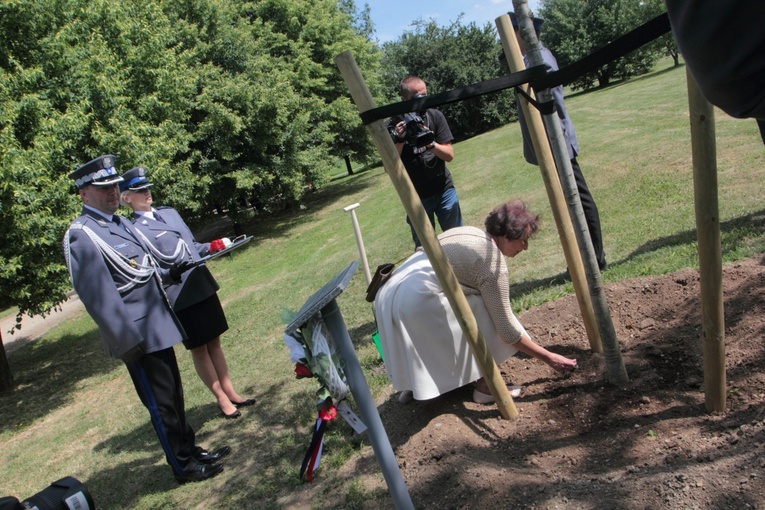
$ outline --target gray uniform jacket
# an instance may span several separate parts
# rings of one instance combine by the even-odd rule
[[[163,221],[159,221],[138,213],[134,213],[133,225],[144,234],[153,247],[155,258],[163,268],[168,268],[173,264],[185,260],[191,260],[195,261],[210,254],[209,243],[197,243],[191,231],[182,219],[177,211],[169,207],[161,207],[156,210]],[[176,311],[181,310],[202,301],[216,293],[219,287],[206,265],[200,265],[184,273],[180,284],[167,286],[166,291],[171,304]],[[186,250],[178,243],[182,241],[188,249]]]
[[[551,89],[553,97],[553,101],[556,107],[563,135],[565,139],[569,155],[569,160],[575,158],[579,152],[578,144],[573,124],[566,111],[564,100],[563,86],[558,86]],[[534,165],[538,165],[538,163],[523,115],[522,109],[519,106],[518,113],[523,139],[524,156],[527,162]],[[551,52],[540,43],[540,50],[548,73],[556,71],[559,69],[557,61]]]
[[[106,351],[113,357],[120,358],[138,345],[144,353],[151,353],[171,347],[185,339],[185,333],[169,304],[158,275],[154,272],[131,287],[119,290],[130,283],[131,277],[127,269],[144,261],[146,253],[136,233],[131,233],[84,207],[81,216],[75,219],[65,234],[64,243],[64,253],[74,289],[88,312],[99,328]],[[86,232],[86,228],[94,233],[102,242],[100,247]],[[123,219],[122,224],[132,231],[128,221]],[[163,271],[163,276],[168,279],[167,272]]]

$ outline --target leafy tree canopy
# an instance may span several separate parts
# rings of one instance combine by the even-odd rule
[[[149,168],[159,203],[174,206],[190,219],[219,205],[236,218],[245,213],[238,204],[256,191],[261,200],[297,200],[306,188],[322,186],[335,157],[349,155],[356,161],[367,161],[375,153],[333,60],[335,55],[349,49],[374,84],[379,68],[379,51],[370,41],[371,25],[350,0],[264,0],[248,2],[229,0],[5,0],[0,9],[0,237],[1,309],[17,305],[22,312],[43,313],[63,300],[69,285],[60,245],[66,227],[79,211],[80,201],[70,190],[68,174],[81,164],[103,153],[115,154],[120,172],[140,164]]]
[[[642,0],[544,0],[537,15],[545,20],[540,39],[555,55],[561,68],[590,54],[642,24],[658,14],[654,8],[648,8],[649,3]],[[646,45],[619,59],[614,61],[579,79],[571,85],[574,90],[590,88],[597,82],[598,86],[606,86],[613,80],[619,80],[645,73],[652,67],[656,59],[656,45]]]
[[[462,25],[459,19],[450,26],[440,27],[432,20],[426,22],[421,20],[413,22],[414,30],[406,32],[397,40],[383,44],[382,66],[383,70],[382,80],[383,88],[389,102],[401,101],[398,96],[400,80],[409,74],[419,76],[426,82],[430,95],[496,78],[504,73],[497,59],[502,49],[495,28],[488,23],[481,27],[473,23]],[[442,110],[446,116],[456,140],[465,139],[503,125],[515,117],[515,102],[511,91],[503,91],[444,106]]]

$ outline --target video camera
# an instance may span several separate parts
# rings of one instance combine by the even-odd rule
[[[424,147],[434,142],[435,138],[435,134],[430,129],[426,127],[422,118],[418,113],[411,112],[389,118],[385,124],[395,144],[403,142],[417,148]],[[399,137],[395,127],[401,122],[405,122],[405,132],[403,138]],[[412,99],[424,97],[421,93],[413,97]]]
[[[0,510],[27,510],[31,509],[44,510],[95,510],[95,505],[91,496],[84,484],[72,477],[65,477],[53,483],[43,490],[21,502],[16,497],[0,497]]]

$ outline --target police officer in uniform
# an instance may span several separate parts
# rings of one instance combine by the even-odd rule
[[[74,220],[64,236],[63,247],[74,290],[99,328],[106,353],[125,362],[139,397],[148,411],[169,465],[179,483],[201,481],[221,473],[223,466],[217,462],[231,452],[228,445],[210,453],[196,445],[194,432],[186,420],[181,380],[173,346],[185,338],[185,334],[170,306],[161,283],[178,281],[187,264],[176,265],[168,270],[160,270],[130,223],[115,214],[119,205],[119,184],[122,180],[115,168],[115,156],[105,155],[86,163],[70,174],[83,202],[82,214]]]
[[[188,337],[182,343],[190,351],[198,375],[215,397],[222,416],[227,419],[235,419],[241,416],[239,408],[255,404],[255,400],[242,398],[234,389],[221,343],[221,335],[228,330],[228,324],[217,291],[219,287],[206,265],[200,264],[183,274],[181,284],[164,287],[169,301]],[[202,258],[224,248],[224,242],[220,238],[209,243],[198,243],[189,228],[175,209],[165,206],[154,208],[150,188],[154,185],[148,181],[145,167],[139,166],[124,173],[120,185],[122,203],[130,207],[134,212],[132,223],[160,266],[168,269],[179,262],[186,260],[197,262]]]

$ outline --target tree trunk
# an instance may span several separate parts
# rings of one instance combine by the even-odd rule
[[[15,387],[15,384],[11,373],[2,339],[2,332],[0,332],[0,393],[10,391]]]
[[[601,278],[583,211],[559,118],[555,112],[542,114],[528,106],[528,102],[521,98],[520,103],[542,171],[562,245],[593,352],[603,352],[606,364],[606,377],[612,384],[625,385],[629,380],[622,358],[618,341],[608,307]],[[531,15],[525,0],[512,0],[518,18],[519,32],[528,51],[526,57],[530,65],[545,65],[531,20]],[[516,72],[523,70],[525,66],[508,14],[497,19],[497,28],[511,71]],[[546,90],[535,91],[538,101],[545,103],[553,100],[552,91]]]
[[[350,159],[348,155],[345,155],[344,158],[346,165],[347,171],[349,176],[354,174],[353,173],[353,172]]]

